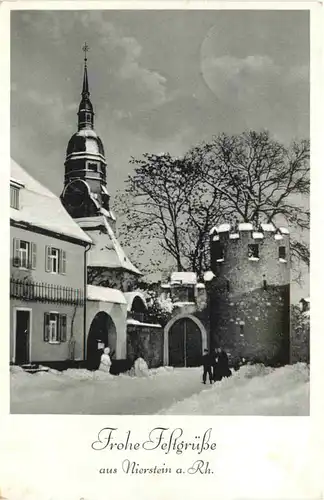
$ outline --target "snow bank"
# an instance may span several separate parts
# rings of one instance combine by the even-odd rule
[[[213,385],[202,385],[202,368],[183,368],[161,367],[145,371],[145,376],[131,376],[124,374],[117,376],[98,371],[94,372],[82,369],[70,369],[63,372],[52,370],[30,374],[17,367],[11,367],[11,413],[86,414],[114,415],[126,414],[223,415],[309,415],[309,369],[306,364],[300,363],[275,369],[259,365],[244,366],[231,377]]]
[[[160,413],[167,414],[230,415],[309,415],[309,367],[303,363],[296,364],[274,369],[260,365],[244,366],[229,378],[217,383],[205,390],[173,405]]]

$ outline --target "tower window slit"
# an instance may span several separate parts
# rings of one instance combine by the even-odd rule
[[[257,244],[249,244],[248,247],[248,257],[251,259],[259,259],[259,245]]]
[[[286,257],[286,247],[284,246],[279,246],[279,259],[284,259],[285,261]]]

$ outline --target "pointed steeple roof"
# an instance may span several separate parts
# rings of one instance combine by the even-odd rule
[[[78,119],[78,129],[93,129],[94,123],[94,115],[93,108],[92,104],[90,100],[90,95],[88,78],[87,59],[87,52],[89,48],[86,42],[82,49],[85,53],[84,60],[84,69],[82,90],[81,94],[82,98],[79,106]]]
[[[88,97],[90,96],[88,80],[87,61],[87,57],[86,55],[89,48],[86,42],[83,47],[83,51],[85,52],[84,63],[84,74],[83,78],[82,97]]]

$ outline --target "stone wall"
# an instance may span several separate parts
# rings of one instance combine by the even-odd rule
[[[248,361],[270,364],[285,364],[289,362],[289,285],[279,287],[271,287],[265,290],[259,288],[245,293],[230,293],[223,289],[215,287],[212,292],[211,331],[214,343],[221,346],[230,353],[234,362],[240,358],[244,358]]]
[[[229,224],[226,230],[215,229],[211,235],[211,268],[215,276],[210,284],[211,296],[211,348],[219,344],[231,353],[234,358],[242,357],[253,362],[263,362],[269,364],[285,364],[289,362],[290,316],[290,258],[289,235],[286,230],[281,231],[266,225],[266,230],[256,229],[249,223],[240,225],[242,229],[231,229]],[[257,246],[257,255],[250,255],[256,244]],[[284,249],[284,258],[281,256]]]
[[[138,357],[142,357],[147,363],[149,368],[154,368],[163,365],[164,336],[162,327],[153,325],[129,325],[127,327],[127,357],[133,361]]]

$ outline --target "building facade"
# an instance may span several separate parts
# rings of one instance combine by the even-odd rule
[[[90,247],[91,240],[79,227],[65,211],[57,197],[34,179],[19,165],[12,161],[11,166],[10,199],[10,329],[10,362],[17,364],[42,363],[72,359],[83,359],[85,342],[84,334],[86,283],[86,249]]]
[[[272,224],[262,224],[257,228],[249,223],[242,223],[234,227],[229,224],[223,224],[211,230],[211,267],[214,277],[210,284],[211,300],[210,320],[211,324],[211,347],[221,346],[229,352],[233,359],[244,358],[249,361],[276,364],[289,363],[290,311],[290,260],[289,231],[285,228],[276,229]]]

